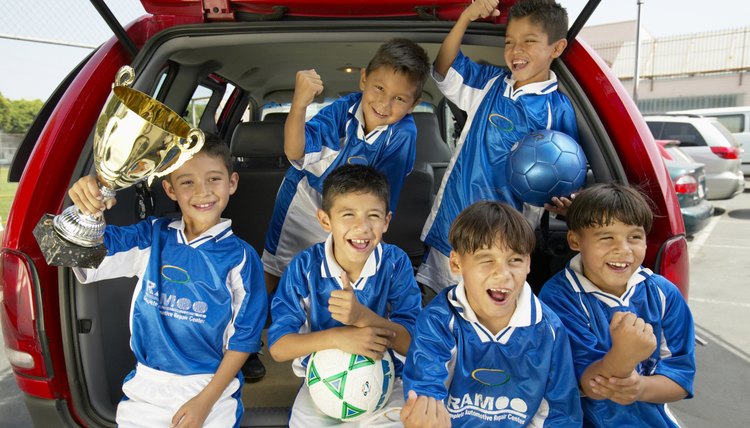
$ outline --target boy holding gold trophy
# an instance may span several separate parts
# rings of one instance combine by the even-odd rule
[[[124,397],[117,407],[116,421],[119,427],[220,427],[239,426],[244,408],[240,398],[243,380],[240,370],[250,353],[259,352],[267,310],[267,300],[260,258],[252,247],[232,233],[231,220],[220,217],[235,189],[239,178],[232,168],[228,147],[213,136],[205,139],[199,130],[191,130],[181,117],[148,96],[133,90],[124,94],[116,85],[97,126],[94,146],[97,174],[80,178],[68,192],[74,204],[73,214],[62,214],[47,224],[54,223],[56,239],[47,231],[45,244],[38,238],[50,265],[61,262],[55,253],[71,251],[83,254],[92,249],[69,238],[56,226],[69,215],[87,224],[100,220],[102,211],[115,203],[113,187],[126,188],[129,176],[149,177],[168,174],[162,182],[166,194],[179,205],[183,217],[176,219],[150,217],[131,226],[102,226],[101,245],[107,250],[102,262],[69,262],[81,284],[117,277],[139,277],[132,299],[130,314],[131,346],[137,361],[136,368],[126,376],[123,386]],[[176,140],[189,140],[192,133],[198,140],[189,150],[170,150]],[[73,225],[67,229],[83,229],[85,234],[97,228]],[[109,182],[103,177],[107,171],[114,172]],[[67,244],[53,244],[60,236]],[[112,113],[120,108],[125,114]]]

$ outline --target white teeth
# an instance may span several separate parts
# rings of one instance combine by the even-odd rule
[[[365,240],[351,239],[351,242],[357,244],[366,244],[370,241],[369,240]]]
[[[609,262],[608,264],[614,267],[619,268],[626,268],[628,265],[628,263],[627,263]]]
[[[510,290],[504,289],[490,289],[490,291],[495,292],[500,292],[506,294],[510,293]]]
[[[527,61],[521,60],[513,60],[513,65],[516,65],[523,64],[527,63]]]

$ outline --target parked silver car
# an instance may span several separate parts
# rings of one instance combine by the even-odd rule
[[[705,164],[706,182],[708,189],[707,199],[730,199],[744,190],[745,183],[743,174],[740,168],[740,157],[742,151],[740,145],[727,128],[714,118],[689,115],[661,115],[659,116],[647,116],[645,119],[655,139],[670,140],[679,140],[681,149],[691,156],[697,162]]]

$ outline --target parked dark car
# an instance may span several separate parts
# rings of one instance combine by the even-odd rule
[[[684,223],[686,235],[690,237],[705,227],[713,214],[714,208],[712,204],[706,200],[706,185],[704,165],[695,161],[687,154],[679,148],[679,140],[657,140],[666,166],[668,170],[677,194]]]
[[[113,426],[124,375],[135,366],[129,344],[128,316],[135,279],[123,278],[82,286],[67,268],[48,267],[31,232],[44,213],[57,213],[70,204],[65,192],[73,181],[93,171],[92,139],[97,119],[110,91],[117,69],[130,63],[137,73],[133,87],[150,95],[184,115],[191,124],[216,134],[230,146],[240,178],[239,187],[224,215],[232,219],[234,232],[260,250],[279,184],[289,164],[283,153],[283,123],[264,114],[291,101],[297,70],[315,68],[326,85],[321,101],[358,90],[358,68],[365,66],[380,44],[395,37],[407,37],[423,45],[432,59],[468,1],[433,0],[428,3],[333,0],[298,1],[230,0],[141,0],[147,14],[123,28],[103,13],[117,36],[104,43],[69,74],[43,108],[15,157],[8,180],[20,182],[3,238],[0,316],[8,359],[36,426]],[[686,299],[689,291],[689,258],[679,201],[651,133],[634,103],[607,64],[575,36],[600,1],[592,0],[579,17],[572,16],[568,48],[551,66],[575,110],[581,143],[589,163],[589,183],[618,181],[639,186],[654,203],[655,216],[644,264],[677,284]],[[418,129],[416,163],[401,192],[399,207],[385,239],[404,248],[417,266],[425,249],[418,239],[464,119],[429,81],[425,87],[421,111],[413,115]],[[289,375],[290,366],[269,364],[267,376],[259,382],[245,386],[246,426],[283,426],[300,380]],[[178,207],[159,188],[140,185],[118,192],[118,204],[106,213],[107,224],[133,224],[144,214],[175,215]],[[506,13],[491,21],[472,23],[463,39],[463,52],[473,60],[502,66]],[[546,228],[532,257],[534,284],[541,284],[571,257],[563,238],[555,247]],[[101,10],[107,10],[103,0],[91,0]],[[500,2],[505,11],[515,1]]]

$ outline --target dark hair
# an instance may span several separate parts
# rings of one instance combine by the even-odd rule
[[[653,219],[652,209],[648,199],[640,192],[631,186],[614,183],[608,184],[597,184],[585,189],[577,194],[566,214],[566,220],[569,231],[579,231],[586,228],[607,226],[617,221],[630,225],[643,227],[647,234],[651,230]]]
[[[566,37],[568,29],[568,17],[566,9],[553,0],[520,0],[511,7],[509,13],[508,22],[525,17],[529,17],[531,21],[536,24],[540,24],[548,36],[548,44],[551,44]]]
[[[220,159],[225,165],[230,176],[233,171],[233,166],[229,147],[214,134],[208,132],[204,132],[205,136],[204,144],[198,153],[203,153],[211,157]]]
[[[354,164],[345,164],[335,169],[324,179],[322,197],[322,208],[328,214],[333,204],[334,199],[338,196],[350,193],[370,193],[382,200],[385,205],[386,213],[390,212],[389,211],[390,189],[387,178],[380,172],[371,166]]]
[[[534,251],[536,241],[534,232],[529,222],[513,207],[504,203],[492,201],[479,201],[466,208],[457,216],[452,225],[449,234],[449,241],[454,250],[460,254],[471,254],[483,248],[489,248],[495,245],[513,250],[517,253],[524,255],[530,254]]]
[[[381,67],[386,66],[390,67],[396,72],[405,75],[416,87],[415,100],[421,97],[425,82],[428,78],[430,67],[428,54],[421,46],[408,39],[397,38],[389,41],[381,45],[376,53],[369,63],[366,69],[366,75]]]

